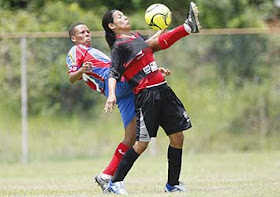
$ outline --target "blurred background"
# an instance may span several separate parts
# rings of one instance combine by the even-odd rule
[[[115,8],[122,10],[130,19],[133,30],[147,30],[144,35],[148,36],[154,33],[144,22],[144,11],[151,3],[163,3],[169,7],[173,15],[171,28],[183,23],[187,14],[190,1],[182,0],[165,0],[161,1],[143,0],[127,0],[123,1],[105,0],[0,0],[0,162],[18,162],[73,159],[74,158],[92,158],[107,154],[111,155],[124,134],[121,118],[117,109],[109,116],[103,112],[105,97],[93,91],[82,82],[70,84],[67,73],[66,56],[72,45],[68,37],[68,29],[71,24],[78,22],[84,22],[91,28],[94,46],[109,55],[110,51],[104,38],[101,24],[102,16],[107,10]],[[167,50],[155,54],[158,65],[170,68],[172,72],[167,81],[184,104],[193,123],[193,128],[185,132],[186,140],[184,151],[188,153],[204,152],[261,151],[279,150],[280,126],[280,0],[214,0],[210,1],[196,0],[200,13],[200,19],[203,29],[201,33],[184,38]],[[157,154],[167,150],[168,139],[160,128],[158,138],[149,145],[149,154]]]

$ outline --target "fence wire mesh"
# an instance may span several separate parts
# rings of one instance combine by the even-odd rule
[[[186,133],[187,143],[185,147],[186,151],[221,150],[243,150],[275,148],[275,136],[279,136],[277,132],[280,128],[279,74],[280,68],[280,33],[248,32],[244,34],[234,33],[210,33],[206,33],[196,36],[187,36],[170,48],[154,54],[160,66],[168,67],[173,71],[167,81],[185,105],[194,125],[194,132]],[[61,159],[77,157],[95,157],[106,154],[112,154],[117,144],[122,140],[124,133],[120,117],[117,110],[109,116],[103,113],[105,97],[93,91],[81,81],[75,84],[70,84],[68,80],[66,61],[66,55],[72,44],[67,37],[38,37],[34,35],[26,38],[26,48],[21,47],[21,37],[2,37],[0,41],[0,122],[0,161],[18,161],[23,154],[22,145],[22,77],[22,61],[26,61],[27,71],[27,120],[28,142],[27,146],[29,160],[54,159]],[[160,129],[158,139],[151,144],[149,152],[153,154],[166,150],[168,143],[168,139]],[[93,46],[109,55],[110,51],[105,40],[102,36],[93,37]],[[26,57],[21,59],[25,51]]]

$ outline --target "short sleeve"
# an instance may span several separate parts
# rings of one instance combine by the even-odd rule
[[[68,69],[68,73],[77,71],[80,67],[81,67],[82,63],[84,56],[83,58],[83,53],[75,46],[73,46],[68,53],[66,59],[66,63],[69,70]]]
[[[110,69],[109,78],[114,78],[118,81],[120,80],[123,74],[124,70],[125,70],[123,65],[125,61],[124,60],[124,56],[123,58],[119,47],[115,47],[112,49],[111,60],[111,64]]]

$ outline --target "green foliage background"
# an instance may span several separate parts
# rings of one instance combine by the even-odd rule
[[[167,81],[185,105],[194,125],[193,131],[186,134],[188,144],[185,148],[189,152],[224,151],[268,150],[279,149],[280,127],[279,119],[280,115],[279,86],[280,38],[279,34],[249,34],[247,35],[208,35],[188,36],[177,43],[169,49],[155,54],[159,65],[169,67],[172,73]],[[103,108],[105,97],[92,91],[82,83],[71,85],[68,80],[65,58],[71,44],[68,38],[27,38],[28,72],[28,85],[29,145],[31,159],[86,157],[110,153],[123,136],[121,120],[117,111],[109,117],[103,113]],[[150,29],[145,23],[143,17],[145,9],[149,5],[158,1],[143,1],[139,0],[121,1],[113,1],[107,0],[93,1],[87,0],[83,1],[25,0],[0,0],[0,33],[33,32],[66,32],[71,24],[81,21],[89,25],[92,30],[102,30],[101,23],[102,16],[108,9],[117,8],[122,10],[129,15],[133,29]],[[20,91],[20,39],[0,39],[0,66],[1,70],[0,75],[0,121],[0,155],[3,160],[12,161],[18,160],[21,152]],[[279,17],[279,9],[275,8],[272,0],[238,0],[210,1],[196,0],[200,10],[200,19],[205,29],[228,28],[265,28],[267,20],[274,17]],[[173,19],[171,28],[182,23],[185,19],[189,2],[181,0],[176,1],[167,0],[159,2],[166,4],[172,11]],[[110,55],[108,47],[104,39],[95,37],[93,45]],[[163,132],[159,132],[158,143],[158,151],[164,151],[168,142]]]
[[[93,30],[102,30],[100,21],[107,10],[116,8],[122,10],[130,17],[133,22],[133,29],[149,29],[143,22],[143,13],[148,6],[153,3],[163,3],[169,7],[173,14],[173,18],[172,27],[179,25],[185,20],[188,10],[189,1],[183,0],[172,1],[174,0],[164,0],[160,1],[150,0],[129,0],[125,1],[105,0],[85,0],[81,1],[69,0],[7,0],[0,0],[0,7],[1,11],[0,15],[1,19],[0,33],[13,32],[17,32],[54,31],[67,31],[70,25],[78,21],[82,21],[90,25]],[[214,0],[210,1],[198,0],[196,2],[200,10],[200,17],[203,22],[203,28],[207,29],[212,28],[232,28],[265,27],[264,21],[279,15],[279,10],[274,5],[274,0]]]

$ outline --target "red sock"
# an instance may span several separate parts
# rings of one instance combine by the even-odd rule
[[[184,25],[181,25],[177,27],[166,33],[163,33],[163,34],[159,36],[158,41],[161,48],[161,49],[165,49],[169,47],[177,41],[183,37],[184,37],[190,34],[185,30]]]
[[[114,175],[117,168],[121,160],[126,152],[130,147],[122,143],[120,143],[116,149],[114,154],[109,164],[103,172],[105,174],[114,176],[112,175]]]

